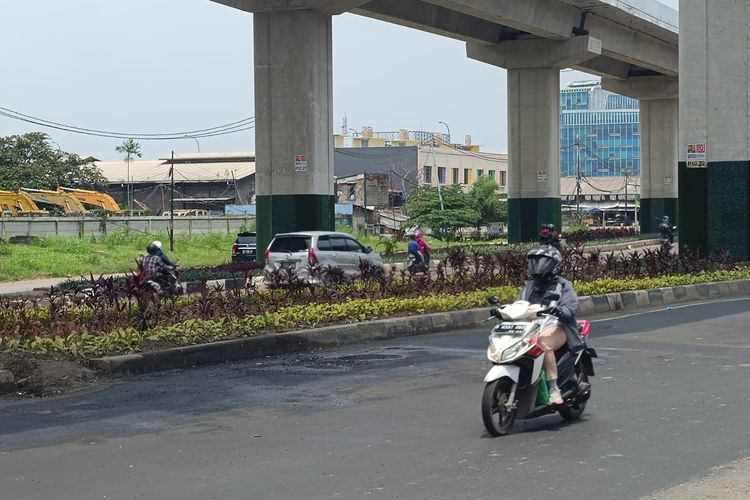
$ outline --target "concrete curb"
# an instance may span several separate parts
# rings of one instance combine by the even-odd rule
[[[4,370],[0,370],[0,394],[11,393],[16,391],[16,384],[13,373],[11,371],[2,369]]]
[[[135,374],[221,362],[243,360],[320,348],[327,348],[370,341],[477,327],[488,317],[488,307],[430,314],[339,325],[314,329],[288,332],[134,354],[91,359],[89,364],[93,369],[112,376]],[[579,297],[579,316],[584,317],[596,314],[618,311],[627,312],[682,302],[750,295],[750,280],[739,280],[730,282],[719,282]]]

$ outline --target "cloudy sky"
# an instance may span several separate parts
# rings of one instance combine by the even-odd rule
[[[134,133],[168,133],[213,127],[253,116],[252,16],[207,0],[122,0],[117,2],[96,0],[1,0],[0,5],[0,44],[3,48],[0,106],[39,118],[88,129]],[[379,131],[405,129],[435,131],[446,129],[439,121],[448,123],[454,141],[462,141],[467,133],[487,151],[506,152],[507,146],[505,71],[466,58],[464,43],[353,15],[347,14],[334,17],[334,119],[338,129],[344,114],[351,129],[368,125]],[[43,130],[63,149],[104,159],[120,158],[114,149],[121,140],[80,135],[28,124],[0,116],[0,136]],[[141,141],[145,158],[155,158],[178,152],[254,151],[253,129],[229,135],[195,140]],[[584,74],[568,71],[561,73],[562,83],[589,77]],[[659,0],[676,9],[680,0]]]

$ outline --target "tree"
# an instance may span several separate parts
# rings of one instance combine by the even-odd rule
[[[124,159],[127,165],[126,177],[127,193],[127,202],[128,210],[132,210],[132,186],[129,173],[131,157],[135,156],[141,159],[142,155],[140,144],[132,139],[128,139],[114,149],[118,152],[126,155]]]
[[[505,222],[507,219],[507,204],[500,199],[497,193],[498,186],[494,179],[487,176],[483,176],[478,178],[469,194],[474,202],[474,206],[480,215],[477,225],[477,229],[483,225],[487,225],[492,222]]]
[[[474,227],[481,216],[474,206],[472,198],[458,185],[450,185],[438,189],[433,186],[420,186],[412,190],[404,208],[407,218],[401,227],[417,227],[430,228],[433,236],[442,239],[452,236],[456,230],[465,227]]]
[[[58,187],[77,187],[101,190],[106,188],[107,182],[98,168],[93,163],[91,158],[83,158],[78,155],[62,151],[59,147],[53,147],[47,134],[38,132],[0,137],[0,189],[15,191],[23,187],[35,189],[54,189]]]

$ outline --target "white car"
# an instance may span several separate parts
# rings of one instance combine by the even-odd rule
[[[341,268],[346,275],[355,278],[359,276],[360,261],[369,261],[371,265],[384,269],[381,257],[369,247],[366,247],[351,235],[344,233],[321,231],[300,232],[277,234],[272,241],[265,253],[264,283],[269,284],[273,281],[270,276],[276,271],[294,268],[297,277],[305,282],[315,284],[320,283],[320,276],[309,276],[308,266],[317,264],[325,270],[328,266]]]

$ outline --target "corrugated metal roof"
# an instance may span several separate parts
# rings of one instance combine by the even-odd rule
[[[581,181],[581,195],[585,196],[598,195],[625,195],[625,177],[611,176],[606,177],[588,177]],[[561,177],[561,184],[560,193],[562,197],[575,196],[576,192],[576,177]],[[640,177],[636,176],[630,176],[628,184],[628,197],[640,193]]]
[[[249,176],[255,173],[255,161],[223,161],[209,162],[202,158],[200,163],[175,163],[175,181],[180,183],[189,182],[203,182],[232,181],[233,177],[238,180]],[[170,165],[169,161],[161,160],[136,160],[130,162],[130,175],[134,183],[156,183],[168,181]],[[127,164],[123,161],[98,161],[94,164],[100,168],[104,177],[111,183],[126,183]],[[218,154],[212,154],[204,158],[220,158]]]

